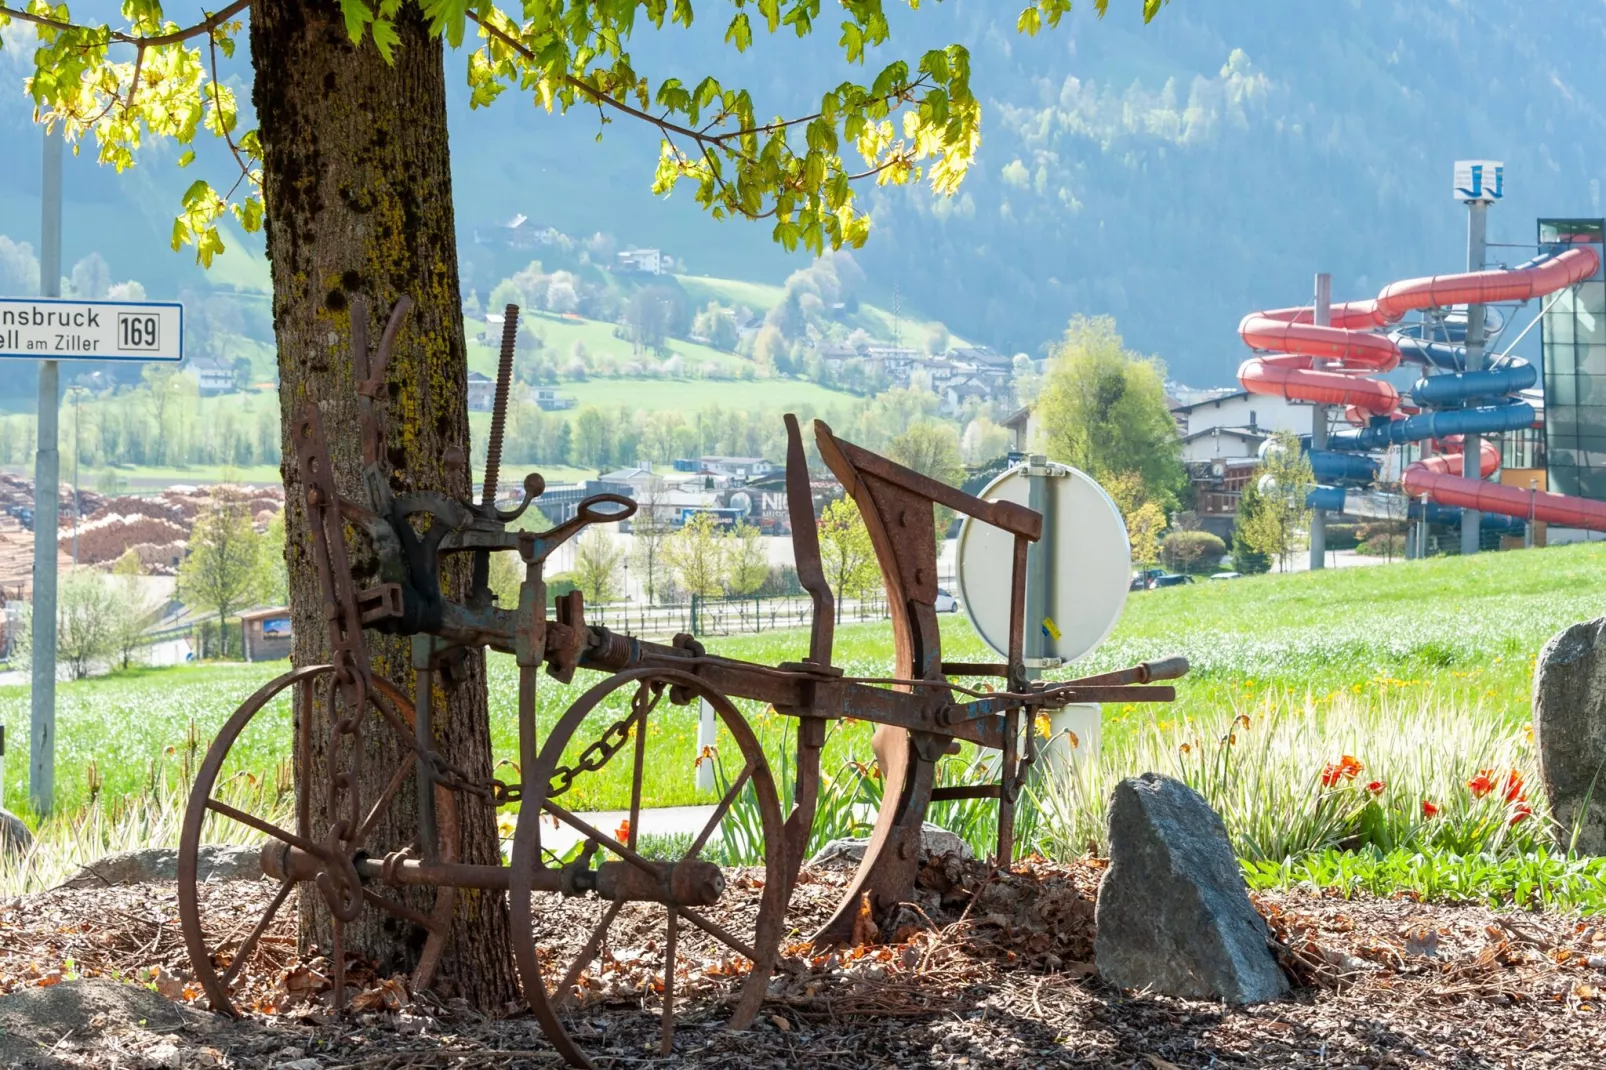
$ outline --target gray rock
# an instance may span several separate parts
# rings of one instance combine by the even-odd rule
[[[143,986],[96,978],[65,981],[49,987],[20,988],[0,998],[0,1066],[22,1068],[51,1068],[88,1065],[129,1065],[128,1048],[135,1046],[162,1049],[172,1042],[150,1034],[199,1034],[192,1043],[209,1034],[232,1027],[230,1020],[177,1005]],[[105,1058],[83,1059],[86,1054]]]
[[[0,808],[0,853],[11,855],[20,855],[25,853],[33,844],[33,835],[21,818],[8,810]]]
[[[928,822],[922,828],[921,852],[922,858],[946,854],[954,854],[963,859],[972,859],[974,855],[967,843],[955,833]],[[809,862],[810,866],[840,861],[856,863],[862,860],[869,842],[868,838],[842,838],[828,842]]]
[[[1102,879],[1096,905],[1095,966],[1108,984],[1186,998],[1248,1003],[1278,998],[1290,989],[1269,945],[1269,930],[1248,899],[1245,884],[1221,819],[1196,792],[1172,778],[1148,773],[1121,781],[1114,790],[1110,810],[1110,865]]]
[[[114,853],[86,866],[60,887],[67,888],[87,888],[148,883],[177,879],[178,852],[167,847]],[[198,879],[203,882],[215,882],[262,879],[263,875],[259,860],[260,848],[225,845],[202,845],[198,852]]]
[[[1569,627],[1548,641],[1538,656],[1534,680],[1533,725],[1541,779],[1554,818],[1565,841],[1577,830],[1576,850],[1587,855],[1606,855],[1606,617]]]

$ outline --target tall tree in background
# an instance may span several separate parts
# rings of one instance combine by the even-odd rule
[[[728,593],[738,595],[750,594],[759,590],[769,576],[769,563],[767,550],[759,527],[742,522],[724,536],[725,586]]]
[[[1239,523],[1247,546],[1268,557],[1277,557],[1280,571],[1287,571],[1291,557],[1297,548],[1300,533],[1308,527],[1311,511],[1306,499],[1315,482],[1308,455],[1302,452],[1298,437],[1288,432],[1277,432],[1271,448],[1265,451],[1262,465],[1249,477],[1258,484],[1256,499],[1247,511],[1240,505]]]
[[[219,621],[222,654],[227,655],[227,623],[232,614],[247,608],[258,597],[264,576],[262,539],[254,530],[247,503],[238,494],[214,493],[211,504],[198,517],[188,541],[188,551],[178,570],[177,597],[191,608],[217,614]]]
[[[609,532],[600,527],[592,526],[577,540],[571,577],[587,602],[595,604],[616,601],[622,592],[619,571],[626,559],[626,551],[615,542]]]
[[[635,29],[693,20],[691,4],[643,0],[527,0],[511,15],[487,0],[236,0],[190,27],[172,24],[155,1],[125,4],[119,26],[74,21],[67,5],[0,5],[0,25],[9,41],[26,22],[41,42],[29,88],[42,121],[64,123],[70,138],[94,132],[101,162],[127,168],[144,142],[166,136],[187,147],[203,129],[224,140],[238,172],[215,186],[203,177],[187,189],[172,234],[175,249],[190,243],[204,265],[223,247],[217,223],[229,213],[249,232],[266,225],[280,381],[283,457],[302,404],[318,399],[340,493],[361,500],[361,447],[348,309],[361,296],[384,315],[404,293],[417,302],[387,372],[391,481],[397,494],[436,490],[466,499],[471,475],[445,458],[467,450],[466,361],[451,190],[442,41],[457,49],[474,34],[468,72],[475,106],[489,105],[505,91],[526,92],[546,110],[589,109],[630,116],[662,134],[652,188],[662,193],[685,181],[713,217],[769,218],[774,238],[788,249],[861,244],[869,222],[854,204],[854,178],[904,184],[926,176],[939,195],[957,190],[979,146],[981,109],[970,88],[969,53],[958,44],[887,64],[871,80],[834,84],[808,117],[773,121],[746,90],[703,77],[651,79],[635,68],[628,50]],[[487,894],[459,895],[451,948],[438,976],[479,1007],[498,1007],[516,995],[503,900]],[[298,471],[286,462],[287,546],[296,665],[327,660],[325,624]],[[436,705],[439,742],[447,760],[464,768],[491,768],[483,661],[473,656]],[[347,930],[348,947],[378,962],[385,974],[407,971],[413,934],[372,912]],[[846,4],[831,30],[853,64],[891,36],[881,3]],[[218,56],[232,57],[248,9],[256,130],[241,130],[233,91],[217,74]],[[461,857],[472,864],[498,861],[499,848],[490,807],[466,795],[460,802]],[[771,33],[811,33],[818,0],[756,4],[761,25]],[[376,852],[407,843],[412,787],[405,784],[369,842]],[[410,687],[408,642],[370,634],[375,670]],[[328,915],[317,893],[302,891],[302,941],[327,943]],[[1018,19],[1027,34],[1060,22],[1070,0],[1033,0]],[[328,709],[298,710],[313,726],[313,778],[327,777]],[[725,26],[725,40],[742,52],[753,42],[753,12],[739,6]],[[376,754],[364,766],[376,780],[355,786],[372,799],[400,754]],[[445,571],[442,588],[450,598],[466,591],[468,564],[456,560]],[[316,828],[327,824],[326,793],[301,784]],[[377,580],[373,555],[358,551],[353,564],[359,588]],[[1148,19],[1163,0],[1141,0]],[[848,146],[863,162],[843,160]]]
[[[697,597],[716,597],[724,593],[725,568],[724,563],[725,549],[722,538],[717,534],[714,515],[700,511],[688,519],[683,526],[666,540],[663,547],[664,560],[684,590]]]
[[[143,583],[141,560],[131,548],[114,564],[111,583],[114,600],[114,609],[111,622],[112,636],[112,650],[121,669],[128,669],[133,662],[134,654],[160,616],[160,605]]]
[[[1251,521],[1263,507],[1259,487],[1259,474],[1258,470],[1246,483],[1240,495],[1235,517],[1232,541],[1233,566],[1236,571],[1247,575],[1268,573],[1270,566],[1270,556],[1257,548],[1256,535]]]
[[[637,497],[637,511],[631,522],[632,545],[630,561],[635,568],[648,604],[656,602],[665,585],[668,569],[664,557],[665,541],[673,531],[664,515],[664,488],[662,480],[655,478],[648,481]]]
[[[84,679],[96,662],[114,654],[116,638],[115,623],[117,611],[116,598],[105,576],[96,569],[87,566],[71,569],[62,579],[58,593],[57,653],[59,660],[68,665],[74,679]]]
[[[1041,446],[1051,459],[1072,464],[1101,482],[1119,473],[1135,472],[1142,481],[1146,497],[1170,508],[1184,481],[1178,434],[1166,401],[1163,365],[1125,350],[1113,318],[1074,317],[1050,359],[1038,399]]]
[[[958,433],[952,425],[921,418],[888,444],[887,455],[893,460],[919,473],[951,486],[958,486],[964,481],[965,473]],[[934,519],[939,545],[956,515],[953,510],[938,504],[934,509]]]
[[[845,598],[850,595],[860,595],[872,587],[879,575],[873,546],[856,503],[849,497],[830,502],[817,521],[822,565],[825,576],[835,595],[835,613],[840,621]]]

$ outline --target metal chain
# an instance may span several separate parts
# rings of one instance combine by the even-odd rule
[[[557,766],[548,785],[547,798],[553,798],[562,795],[570,789],[574,780],[581,772],[598,772],[629,741],[631,725],[637,721],[644,731],[647,716],[661,700],[663,693],[663,684],[644,680],[633,697],[631,712],[605,729],[601,736],[585,748],[573,766]]]

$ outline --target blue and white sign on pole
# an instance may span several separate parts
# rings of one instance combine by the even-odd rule
[[[1503,198],[1503,162],[1490,160],[1457,160],[1454,169],[1454,198],[1464,202],[1492,203]]]
[[[40,360],[78,359],[108,361],[176,362],[183,358],[183,307],[177,302],[146,302],[80,301],[38,297],[0,297],[0,357]]]

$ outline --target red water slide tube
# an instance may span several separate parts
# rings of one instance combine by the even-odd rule
[[[1393,415],[1401,409],[1399,393],[1391,384],[1364,376],[1388,372],[1399,364],[1400,353],[1392,338],[1376,332],[1411,312],[1450,305],[1524,301],[1561,290],[1595,274],[1600,260],[1592,248],[1580,246],[1526,266],[1403,280],[1386,286],[1376,299],[1332,305],[1329,326],[1315,325],[1311,307],[1253,312],[1241,321],[1239,331],[1248,346],[1265,352],[1244,362],[1237,373],[1242,386],[1252,393],[1348,408],[1351,421],[1361,422],[1371,415]],[[1460,476],[1460,444],[1446,442],[1447,452],[1408,466],[1403,476],[1405,491],[1414,497],[1424,494],[1439,504],[1543,521],[1557,525],[1606,531],[1606,502],[1485,483]],[[1499,466],[1499,452],[1485,442],[1480,459],[1485,478]]]

